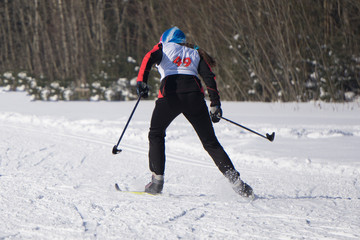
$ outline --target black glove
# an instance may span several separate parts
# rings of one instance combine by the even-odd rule
[[[220,106],[221,105],[217,105],[215,106],[211,106],[210,109],[210,116],[213,123],[216,123],[220,121],[220,117],[222,117],[222,110]]]
[[[144,98],[147,98],[148,96],[149,89],[146,83],[141,81],[138,81],[137,84],[137,92],[138,96],[140,96]]]

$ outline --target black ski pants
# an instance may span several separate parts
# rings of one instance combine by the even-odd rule
[[[204,148],[209,154],[219,169],[225,176],[228,171],[238,174],[228,156],[218,141],[215,135],[213,127],[205,100],[204,95],[200,92],[191,92],[189,93],[176,93],[167,95],[164,97],[157,100],[156,105],[153,111],[150,127],[149,136],[149,166],[151,171],[158,175],[163,175],[165,170],[165,143],[166,129],[177,116],[182,113],[192,125],[201,141]]]

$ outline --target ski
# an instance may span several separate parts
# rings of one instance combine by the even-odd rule
[[[120,192],[129,193],[139,195],[153,195],[154,197],[154,194],[148,193],[144,191],[136,191],[122,190],[116,182],[115,185],[115,189]]]
[[[149,195],[154,196],[159,195],[161,194],[154,194],[148,193],[144,191],[136,191],[126,190],[122,190],[118,184],[116,182],[115,185],[115,189],[120,192],[133,194],[140,195]],[[254,194],[250,194],[252,195],[246,197],[244,196],[243,195],[241,199],[246,200],[250,202],[254,201],[259,198],[258,197],[258,196]]]

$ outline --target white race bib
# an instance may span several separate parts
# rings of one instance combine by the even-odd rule
[[[162,47],[163,55],[162,59],[159,65],[157,65],[158,70],[161,76],[161,80],[170,75],[179,74],[192,75],[197,76],[198,72],[197,70],[200,58],[198,51],[194,49],[190,48],[175,43],[169,42],[171,43],[163,43],[163,49]]]

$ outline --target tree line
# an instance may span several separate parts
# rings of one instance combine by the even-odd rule
[[[162,32],[173,26],[177,26],[187,34],[187,41],[199,45],[217,60],[217,66],[214,70],[222,99],[241,101],[307,101],[311,100],[346,101],[355,99],[360,93],[360,0],[183,0],[75,0],[0,0],[0,84],[13,90],[22,86],[40,100],[46,91],[51,95],[60,94],[62,100],[65,91],[71,92],[73,99],[87,99],[95,95],[102,99],[109,95],[109,100],[129,99],[136,97],[134,91],[134,80],[144,54],[158,42]],[[159,75],[155,71],[151,75],[150,83],[153,89],[157,88]]]

